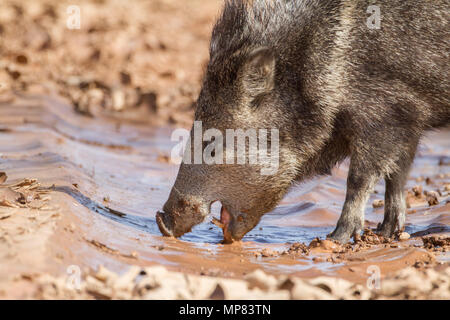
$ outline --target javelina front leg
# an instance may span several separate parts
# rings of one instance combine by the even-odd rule
[[[336,228],[328,237],[343,243],[347,243],[351,238],[359,235],[364,226],[364,212],[365,206],[371,191],[378,178],[377,174],[368,172],[357,160],[352,159],[349,170],[347,181],[347,188],[346,197],[342,213],[338,221]]]

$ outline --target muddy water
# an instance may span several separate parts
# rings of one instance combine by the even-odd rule
[[[62,217],[58,229],[51,238],[50,251],[60,254],[57,266],[51,267],[61,273],[70,263],[94,268],[102,264],[119,271],[131,264],[163,264],[169,268],[195,273],[236,277],[259,267],[276,274],[286,273],[309,277],[322,274],[337,275],[357,281],[365,281],[367,265],[379,264],[386,273],[413,263],[426,253],[424,249],[401,245],[397,248],[375,247],[356,259],[343,263],[313,262],[312,258],[318,255],[292,257],[288,256],[262,257],[254,254],[263,249],[282,251],[287,249],[290,243],[299,242],[308,243],[316,237],[323,238],[333,230],[343,204],[348,163],[344,163],[328,177],[321,177],[295,186],[276,209],[263,217],[261,223],[238,244],[224,245],[219,243],[222,238],[221,230],[206,221],[178,240],[163,238],[156,225],[155,214],[165,203],[179,167],[166,161],[175,142],[169,141],[173,128],[121,123],[105,118],[88,118],[75,114],[67,103],[59,99],[38,95],[30,97],[22,97],[0,105],[0,168],[8,174],[8,182],[18,181],[24,178],[35,178],[50,192],[61,208]],[[407,184],[408,190],[419,183],[426,190],[437,190],[450,181],[450,133],[445,131],[429,134],[421,145]],[[444,193],[437,206],[429,207],[427,203],[418,204],[408,210],[406,229],[414,238],[404,243],[421,243],[420,239],[414,237],[429,233],[450,233],[450,206],[448,193]],[[379,182],[366,207],[366,226],[374,227],[383,219],[383,208],[373,209],[372,201],[383,198],[384,184]],[[448,253],[436,257],[444,262],[449,260]],[[218,208],[214,206],[211,216],[218,216]],[[70,234],[63,232],[69,225],[74,231]]]

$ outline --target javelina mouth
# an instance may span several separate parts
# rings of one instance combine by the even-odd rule
[[[164,212],[158,211],[156,215],[156,221],[160,231],[164,236],[173,237],[174,237],[173,232],[169,229],[172,225],[173,224],[169,221],[168,215],[164,214]]]

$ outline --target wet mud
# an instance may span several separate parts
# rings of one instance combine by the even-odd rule
[[[86,119],[75,112],[68,102],[60,98],[36,95],[31,97],[17,97],[13,103],[3,103],[0,108],[0,117],[4,119],[0,145],[2,176],[0,207],[1,278],[4,286],[29,286],[34,293],[41,274],[66,275],[69,266],[78,266],[84,275],[103,266],[121,275],[131,266],[163,266],[171,271],[201,276],[240,279],[260,268],[269,275],[311,279],[321,276],[335,277],[364,285],[370,275],[367,270],[374,265],[379,267],[382,277],[394,277],[398,271],[411,267],[421,270],[442,268],[449,264],[449,227],[450,205],[448,198],[449,167],[438,163],[449,158],[448,132],[433,133],[423,141],[406,187],[421,200],[424,193],[435,192],[438,203],[429,203],[425,200],[408,208],[405,232],[392,239],[384,239],[371,232],[383,218],[383,208],[373,208],[372,202],[383,197],[383,183],[377,185],[366,207],[366,231],[355,243],[343,245],[325,239],[337,221],[345,194],[346,164],[334,170],[332,176],[319,178],[294,187],[277,208],[262,219],[261,223],[240,242],[229,245],[221,244],[222,232],[211,221],[213,217],[219,218],[218,208],[213,208],[210,219],[179,239],[161,237],[154,216],[167,198],[177,172],[177,165],[161,159],[162,155],[168,155],[175,142],[170,141],[171,126],[157,128],[125,123],[118,132],[110,119]],[[7,298],[29,294],[26,290],[0,290]],[[419,185],[423,191],[418,194]]]

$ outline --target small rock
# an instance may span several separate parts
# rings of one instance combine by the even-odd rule
[[[413,191],[415,196],[418,197],[422,194],[423,190],[421,185],[417,185],[413,187],[412,190]]]
[[[426,195],[426,199],[430,207],[431,206],[438,205],[439,203],[438,196],[437,192],[433,191],[428,191]]]
[[[278,252],[267,248],[266,248],[262,250],[261,249],[261,253],[262,257],[273,257],[278,255]]]
[[[408,240],[410,238],[410,234],[407,233],[407,232],[403,232],[399,234],[398,239],[401,240]]]
[[[384,206],[384,200],[378,199],[376,200],[374,200],[372,204],[373,208],[380,208]]]

